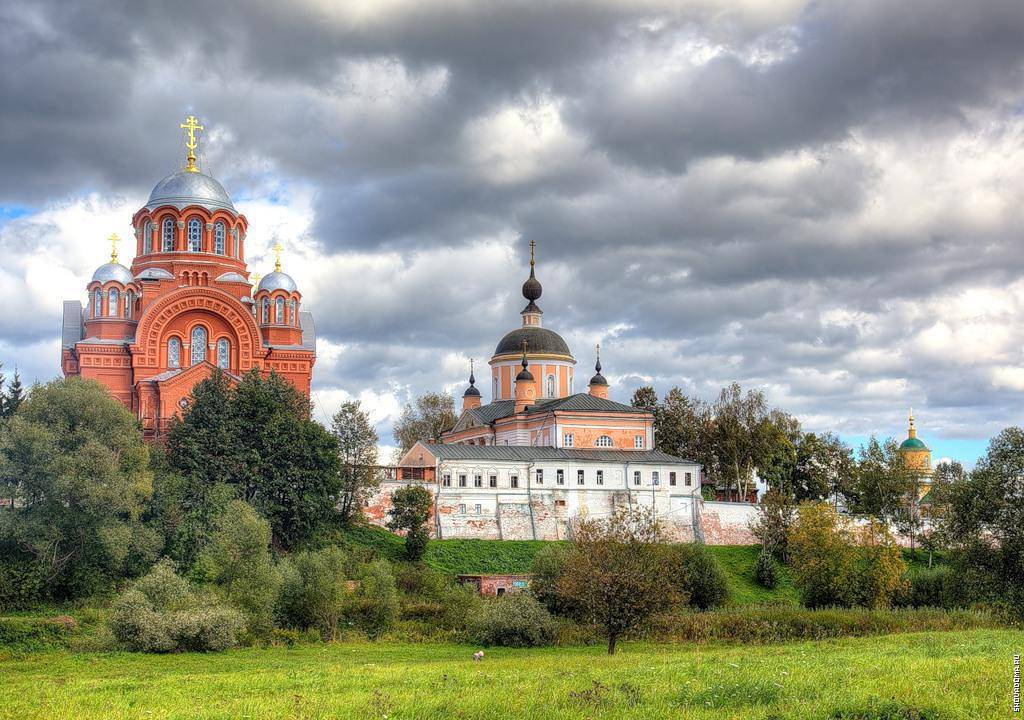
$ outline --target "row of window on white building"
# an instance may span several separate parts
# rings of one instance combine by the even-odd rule
[[[614,441],[610,436],[604,435],[600,435],[594,442],[594,447],[609,448],[614,447]],[[571,448],[575,447],[575,440],[574,433],[563,433],[563,447],[567,448]],[[633,439],[635,449],[643,449],[645,446],[645,436],[641,434],[636,434]]]
[[[555,484],[564,486],[567,482],[564,469],[556,469],[555,474]],[[576,482],[578,486],[586,485],[587,476],[585,469],[577,469],[576,474]],[[535,469],[534,480],[537,485],[543,485],[545,481],[545,469]],[[605,478],[604,470],[595,470],[593,478],[596,485],[603,486]],[[491,473],[487,477],[487,488],[498,488],[498,474]],[[682,472],[683,487],[692,487],[693,481],[692,472]],[[660,471],[652,470],[649,477],[651,485],[660,485],[661,477]],[[457,474],[457,487],[468,487],[469,474]],[[472,487],[479,488],[484,487],[484,474],[474,474]],[[509,476],[509,487],[514,488],[520,487],[519,475],[512,472]],[[676,487],[679,483],[679,474],[675,471],[669,471],[669,486]],[[635,487],[643,484],[642,470],[633,470],[633,480]],[[452,487],[453,479],[451,473],[444,473],[442,477],[442,487]]]

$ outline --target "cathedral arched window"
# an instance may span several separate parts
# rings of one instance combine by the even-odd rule
[[[595,442],[595,447],[613,447],[613,443],[612,438],[606,435],[601,435],[603,436],[599,436]]]
[[[497,376],[493,377],[492,400],[499,400],[499,380]]]
[[[188,248],[189,252],[201,252],[202,248],[202,222],[197,218],[191,218],[188,222],[187,228]]]
[[[167,351],[167,365],[171,368],[176,368],[180,367],[181,343],[178,337],[172,337],[168,340]]]
[[[268,298],[264,298],[262,302],[262,323],[269,323],[270,319],[270,302]]]
[[[275,322],[278,324],[284,324],[284,298],[277,298],[275,305]]]
[[[228,369],[230,364],[230,341],[226,338],[219,338],[216,345],[217,357],[217,366],[222,369]]]
[[[92,312],[92,317],[97,317],[101,316],[102,312],[102,290],[96,289],[94,293]]]
[[[289,320],[290,324],[294,325],[298,325],[297,308],[297,302],[293,299],[289,301]]]
[[[190,364],[195,365],[201,363],[206,360],[207,346],[207,331],[205,327],[201,326],[196,326],[192,331],[190,340],[191,344],[190,351]]]
[[[119,291],[115,288],[110,288],[108,292],[108,315],[114,317],[118,316],[119,302]]]
[[[219,255],[225,255],[225,226],[221,221],[215,224],[214,234],[215,240],[215,253]]]
[[[161,247],[163,252],[170,252],[174,250],[174,219],[167,217],[169,218],[164,219],[162,225],[162,243]]]
[[[548,375],[546,383],[546,393],[547,397],[552,398],[556,396],[556,381],[554,375]]]
[[[125,296],[125,312],[124,314],[127,319],[132,317],[134,301],[134,292],[131,290],[127,290]]]
[[[152,252],[153,230],[153,223],[148,221],[144,224],[143,233],[143,254],[148,254]]]

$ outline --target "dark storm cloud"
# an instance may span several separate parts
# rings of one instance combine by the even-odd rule
[[[318,364],[317,387],[384,391],[395,383],[417,392],[464,381],[458,355],[484,355],[519,318],[526,238],[540,242],[545,322],[572,338],[584,377],[592,361],[584,347],[603,337],[620,400],[643,381],[711,396],[730,379],[765,387],[796,412],[832,417],[845,430],[911,397],[926,399],[943,429],[991,428],[985,412],[1009,423],[1024,386],[994,384],[993,375],[1019,363],[1012,339],[1002,338],[1002,351],[914,344],[948,316],[938,306],[967,291],[1011,289],[1024,268],[1019,250],[1024,214],[1009,198],[1024,185],[1011,170],[991,169],[1021,142],[1018,120],[1024,101],[1024,15],[1017,0],[781,4],[586,2],[368,3],[0,2],[0,99],[0,203],[39,207],[92,192],[140,197],[179,160],[178,117],[193,111],[207,124],[206,164],[238,198],[264,198],[277,185],[314,188],[308,238],[325,257],[303,284],[321,336],[343,350]],[[0,225],[6,253],[41,253],[43,222]],[[45,336],[43,321],[0,328],[0,341],[22,344]],[[973,314],[951,309],[953,332],[976,321]],[[13,271],[27,284],[35,266],[27,262]]]

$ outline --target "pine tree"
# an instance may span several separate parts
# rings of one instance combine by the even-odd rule
[[[12,417],[24,399],[24,391],[19,372],[16,367],[13,378],[3,398],[2,413],[3,417]],[[0,382],[1,387],[3,382]]]

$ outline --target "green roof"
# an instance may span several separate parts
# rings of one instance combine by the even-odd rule
[[[925,443],[916,437],[906,439],[900,446],[901,449],[914,450],[930,450]]]

